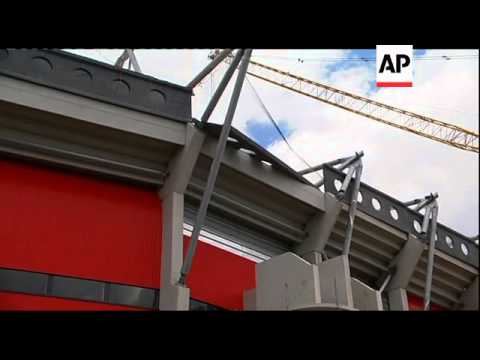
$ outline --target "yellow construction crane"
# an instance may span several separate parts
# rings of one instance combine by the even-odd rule
[[[247,73],[250,75],[281,87],[329,104],[382,123],[461,149],[473,152],[479,153],[479,134],[445,122],[404,110],[322,84],[251,60]],[[232,54],[223,60],[228,63],[232,62]]]

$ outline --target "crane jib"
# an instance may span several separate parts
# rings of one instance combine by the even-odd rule
[[[356,114],[423,137],[464,150],[479,153],[479,134],[461,127],[395,107],[370,99],[344,91],[283,71],[279,69],[250,60],[250,64],[247,73],[252,76],[281,87],[343,109]],[[222,60],[231,63],[231,55]]]

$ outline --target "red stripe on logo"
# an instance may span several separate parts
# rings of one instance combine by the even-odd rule
[[[412,87],[412,82],[378,82],[376,83],[377,87]]]

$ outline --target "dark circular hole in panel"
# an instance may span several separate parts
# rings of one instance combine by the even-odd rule
[[[117,79],[113,81],[113,85],[112,86],[115,93],[119,95],[125,96],[130,94],[130,87],[128,83],[123,80]]]
[[[93,80],[93,77],[91,73],[87,70],[83,68],[78,68],[73,71],[73,78],[76,80],[83,82],[89,82]]]
[[[44,57],[35,57],[33,58],[32,59],[32,67],[35,71],[35,73],[39,73],[41,74],[48,73],[53,70],[53,66],[51,62],[47,59]]]
[[[164,104],[166,101],[166,95],[162,92],[159,90],[154,89],[150,91],[148,97],[150,102],[156,105],[160,104]]]

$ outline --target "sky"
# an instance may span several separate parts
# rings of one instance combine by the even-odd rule
[[[479,154],[461,150],[388,126],[254,78],[248,78],[296,152],[313,165],[338,158],[352,155],[357,151],[364,150],[362,181],[402,201],[406,201],[435,192],[439,193],[439,222],[468,236],[476,236],[479,232]],[[439,49],[431,50],[415,49],[414,55],[419,57],[466,55],[477,55],[473,58],[444,60],[414,60],[413,88],[377,88],[375,84],[375,61],[351,61],[352,58],[375,59],[375,50],[324,49],[318,50],[254,49],[252,56],[253,60],[347,91],[469,129],[479,133],[479,77],[478,50],[464,49]],[[300,170],[306,167],[288,147],[276,131],[254,96],[250,86],[244,83],[232,126],[246,134],[296,170]],[[184,86],[209,62],[210,49],[137,49],[135,53],[143,73]],[[227,66],[222,64],[195,89],[192,104],[193,117],[199,119]],[[109,49],[65,50],[111,64],[115,62],[122,50]],[[234,81],[231,82],[209,121],[216,123],[223,123]]]

